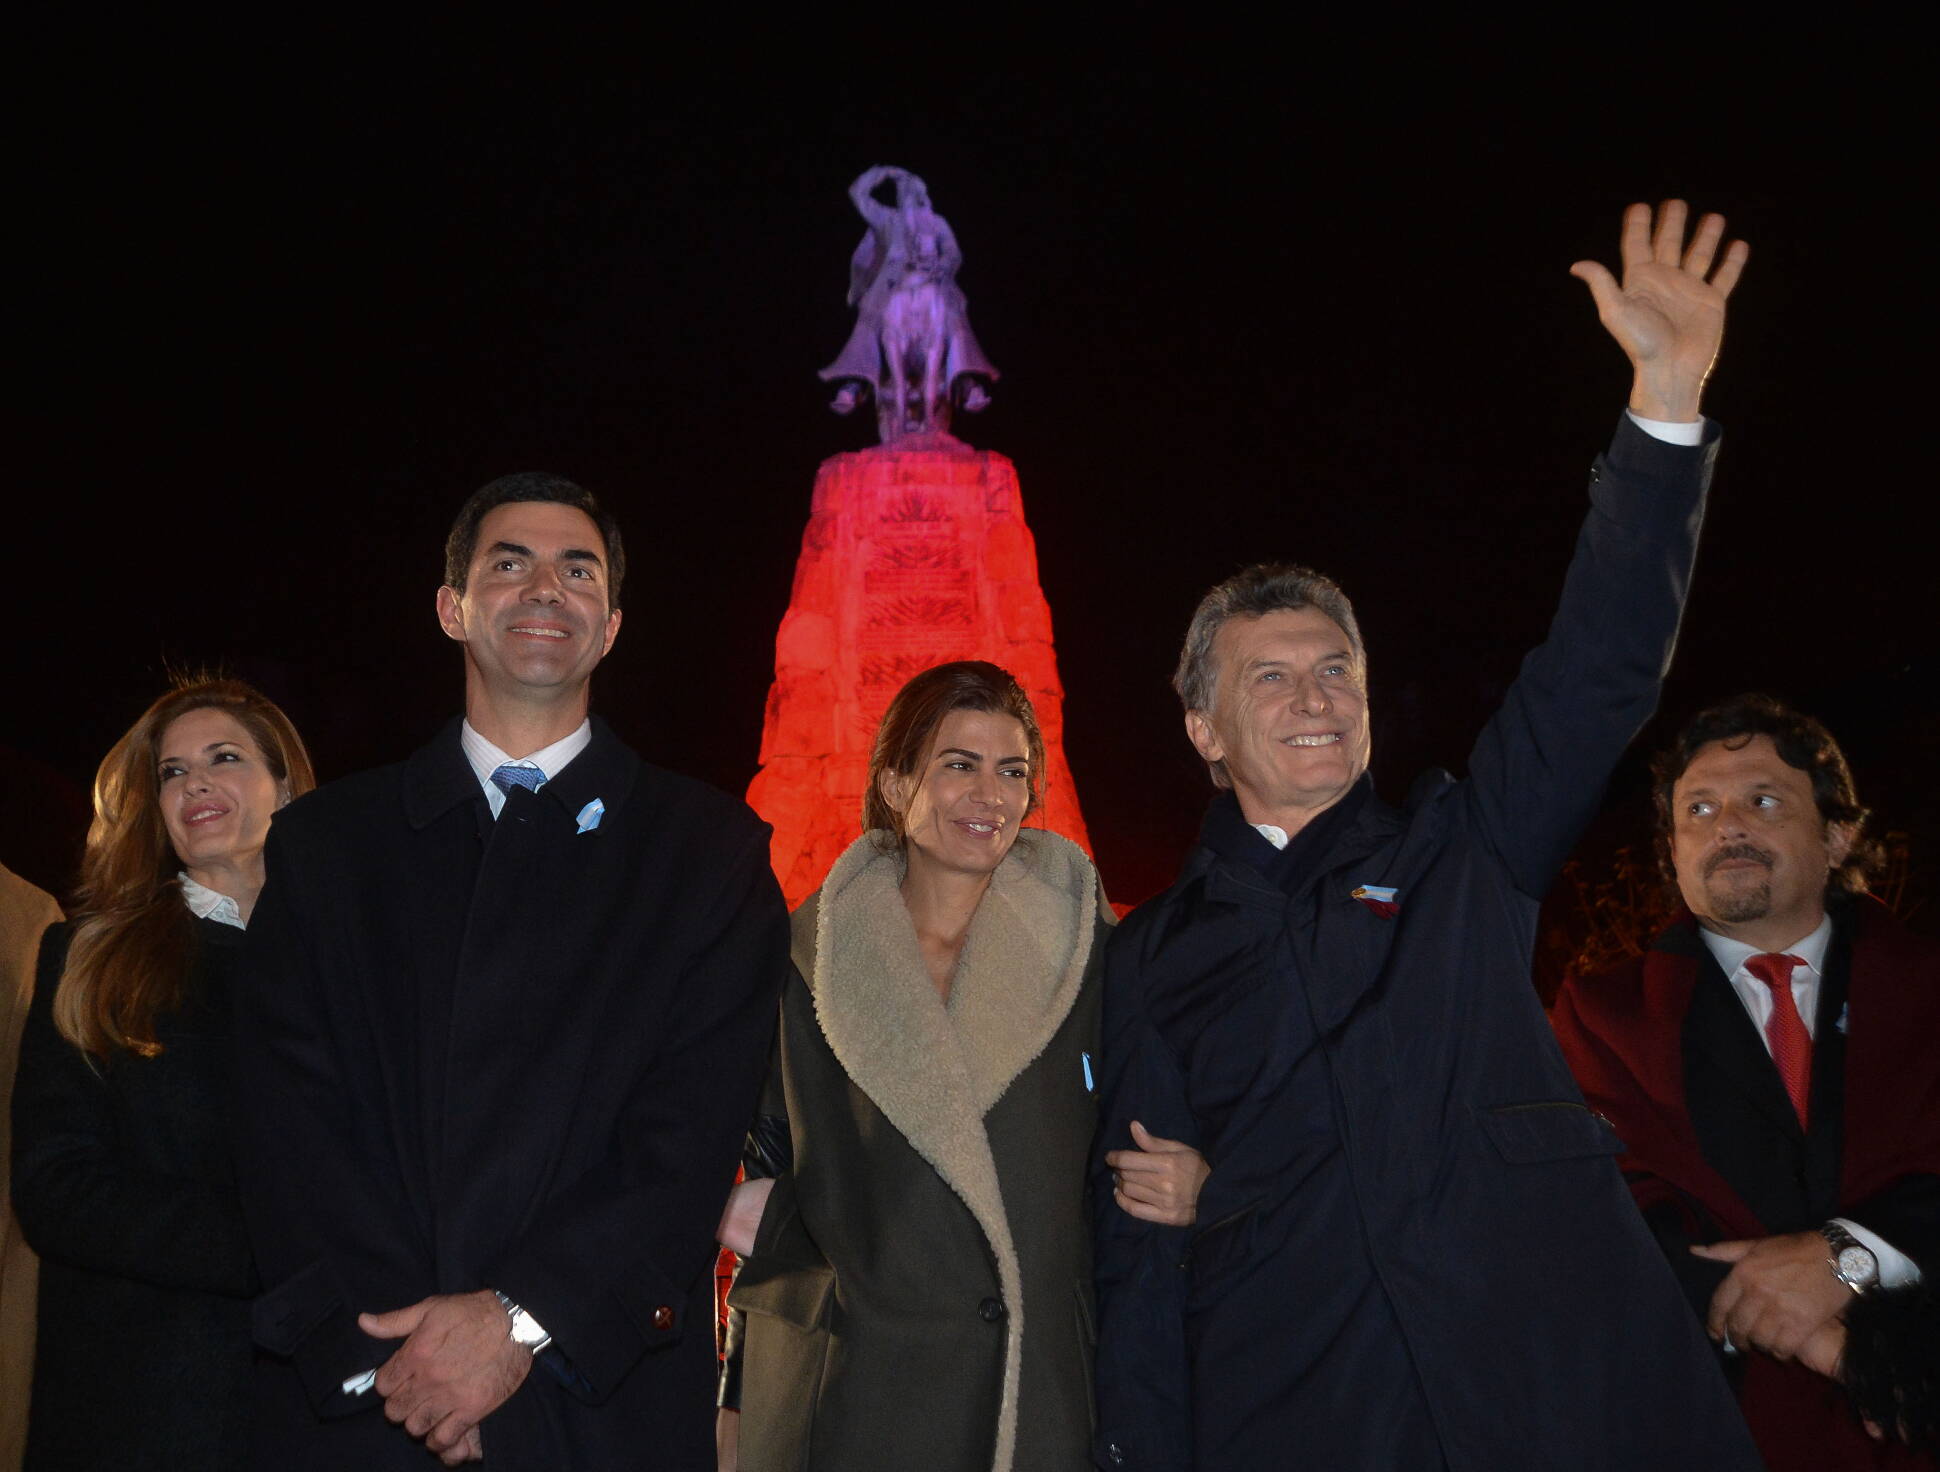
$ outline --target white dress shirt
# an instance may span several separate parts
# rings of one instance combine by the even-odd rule
[[[461,746],[480,783],[494,819],[499,817],[508,795],[491,780],[492,773],[506,764],[539,770],[549,782],[591,743],[590,720],[585,721],[569,735],[523,759],[514,759],[476,731],[466,719],[461,726]]]
[[[1772,991],[1763,980],[1751,974],[1744,964],[1749,957],[1766,953],[1700,926],[1699,934],[1753,1022],[1769,1056],[1771,1045],[1766,1031],[1774,1006]],[[1824,965],[1832,933],[1831,917],[1825,915],[1809,935],[1777,952],[1799,957],[1805,964],[1794,967],[1791,978],[1792,996],[1809,1036],[1816,1038],[1817,1012]],[[1921,1272],[1911,1259],[1864,1226],[1845,1218],[1832,1218],[1876,1255],[1880,1287],[1893,1288],[1921,1282]],[[1845,1019],[1843,1011],[1834,1025],[1843,1032]]]

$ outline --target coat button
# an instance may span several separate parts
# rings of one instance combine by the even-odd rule
[[[1005,1309],[1002,1303],[995,1297],[983,1299],[978,1307],[978,1313],[985,1322],[994,1323],[1002,1319],[1005,1315]]]
[[[668,1306],[662,1305],[655,1308],[651,1318],[652,1325],[656,1330],[664,1332],[672,1329],[675,1321],[674,1311]]]

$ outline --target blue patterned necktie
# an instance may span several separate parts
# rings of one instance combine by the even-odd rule
[[[515,788],[523,788],[529,791],[535,791],[543,785],[547,779],[543,771],[535,767],[507,763],[500,766],[492,772],[490,780],[509,796]]]

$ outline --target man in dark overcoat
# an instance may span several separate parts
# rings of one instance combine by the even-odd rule
[[[1300,567],[1251,568],[1207,595],[1188,633],[1177,680],[1189,736],[1221,787],[1179,881],[1120,926],[1107,955],[1101,1133],[1094,1162],[1100,1298],[1098,1465],[1142,1469],[1328,1468],[1530,1472],[1687,1467],[1748,1472],[1759,1464],[1711,1354],[1623,1188],[1614,1133],[1582,1105],[1529,979],[1538,903],[1600,798],[1609,770],[1654,706],[1678,626],[1718,432],[1698,410],[1745,250],[1709,215],[1686,245],[1683,204],[1625,215],[1622,282],[1592,262],[1574,266],[1635,371],[1629,411],[1591,475],[1590,506],[1554,621],[1472,748],[1466,780],[1430,772],[1397,811],[1370,790],[1365,655],[1351,606],[1333,583]],[[1129,1145],[1131,1121],[1198,1147],[1211,1166],[1191,1228],[1150,1227],[1116,1210],[1106,1153]]]
[[[1772,1472],[1817,1472],[1932,1465],[1929,1459],[1871,1440],[1824,1381],[1801,1364],[1832,1362],[1812,1341],[1843,1345],[1843,1319],[1857,1298],[1911,1285],[1940,1267],[1940,943],[1911,933],[1864,890],[1876,854],[1845,758],[1825,726],[1764,696],[1741,696],[1698,714],[1658,760],[1655,788],[1660,847],[1686,908],[1644,954],[1601,976],[1571,977],[1558,994],[1551,1019],[1585,1097],[1624,1138],[1623,1175],[1697,1315],[1719,1342],[1747,1420]]]
[[[250,984],[239,1003],[242,1191],[266,1292],[255,1308],[261,1364],[257,1463],[266,1469],[422,1467],[432,1453],[509,1468],[712,1467],[713,1238],[767,1054],[789,944],[785,910],[768,865],[768,830],[739,800],[641,761],[588,711],[588,678],[619,632],[623,550],[617,527],[587,492],[556,477],[520,474],[487,485],[461,511],[449,540],[438,620],[465,651],[466,715],[407,761],[326,786],[278,815],[249,946]]]

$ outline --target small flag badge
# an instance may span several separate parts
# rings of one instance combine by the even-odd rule
[[[1399,912],[1396,898],[1397,890],[1391,887],[1360,885],[1351,891],[1351,897],[1359,901],[1373,912],[1385,918],[1391,918]]]

